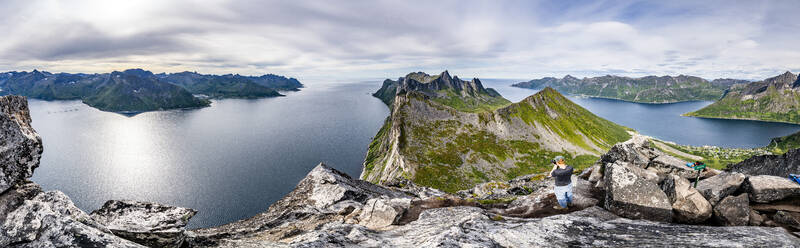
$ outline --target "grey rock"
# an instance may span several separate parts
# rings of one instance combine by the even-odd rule
[[[772,219],[776,222],[790,227],[796,229],[800,230],[800,213],[783,211],[778,211],[773,215]]]
[[[184,239],[184,228],[188,223],[189,219],[195,215],[198,211],[191,209],[164,205],[148,202],[111,200],[105,203],[100,209],[96,210],[91,213],[91,218],[95,220],[108,228],[113,234],[146,246],[157,247],[179,247],[182,243]]]
[[[746,177],[744,174],[738,173],[723,172],[718,175],[700,181],[697,185],[697,190],[714,206],[722,199],[738,190],[741,185],[744,181]]]
[[[594,169],[592,170],[590,175],[588,179],[589,182],[595,183],[602,180],[605,167],[603,164],[597,164],[593,165]]]
[[[616,163],[614,164],[607,164],[604,178],[605,190],[605,208],[617,215],[628,218],[635,219],[644,219],[656,221],[668,222],[672,221],[672,205],[666,194],[661,190],[657,184],[635,173],[638,168],[626,164]]]
[[[142,246],[103,231],[95,226],[91,226],[84,223],[97,224],[89,219],[88,215],[76,208],[69,198],[61,192],[52,191],[39,193],[29,199],[23,199],[21,203],[5,215],[0,218],[0,247],[130,247],[142,247]],[[7,198],[9,194],[26,195],[26,192],[7,192],[2,196]],[[32,188],[25,189],[13,189],[10,191],[24,191]]]
[[[672,203],[672,207],[674,212],[674,218],[676,222],[685,223],[702,223],[711,217],[712,213],[712,205],[695,189],[694,189],[688,180],[682,177],[675,175],[670,175],[662,182],[661,187]]]
[[[728,166],[725,171],[738,172],[750,175],[769,175],[781,177],[786,177],[790,174],[800,174],[800,149],[793,149],[782,155],[769,155],[755,156],[733,165]]]
[[[788,178],[768,175],[760,175],[758,176],[749,176],[744,182],[742,186],[746,192],[748,192],[750,197],[750,201],[761,203],[767,203],[784,199],[788,197],[800,197],[800,184],[794,182]]]
[[[31,177],[35,169],[39,166],[39,162],[43,149],[41,138],[30,125],[31,121],[26,98],[21,96],[0,96],[0,138],[0,171],[0,192],[4,192],[13,186],[22,182],[26,179]]]
[[[646,168],[651,160],[663,154],[663,153],[651,147],[650,141],[644,136],[638,135],[634,135],[631,139],[625,142],[614,145],[608,152],[601,156],[601,162],[604,164],[618,162],[626,162],[641,168]]]
[[[728,226],[743,226],[749,223],[750,212],[748,196],[745,193],[737,196],[729,195],[719,202],[713,209],[715,220],[721,224]]]
[[[187,239],[189,246],[217,246],[229,240],[245,239],[256,234],[264,242],[275,242],[288,239],[315,229],[323,225],[333,223],[353,223],[352,219],[357,212],[346,213],[338,203],[346,202],[351,205],[355,202],[364,206],[369,199],[383,197],[391,199],[398,198],[412,198],[410,193],[391,189],[353,178],[324,164],[319,164],[300,182],[294,190],[270,206],[268,210],[250,218],[216,227],[197,229],[190,232]]]
[[[392,225],[398,223],[405,212],[411,205],[411,198],[396,198],[392,199],[382,198],[374,198],[367,201],[359,217],[360,224],[372,229],[380,228]]]
[[[663,223],[620,218],[598,207],[594,207],[572,213],[541,218],[525,219],[509,217],[501,220],[493,219],[482,209],[471,207],[451,207],[426,210],[417,221],[388,230],[372,231],[358,225],[338,224],[326,225],[317,230],[293,237],[288,243],[296,247],[666,247],[691,247],[701,245],[705,247],[794,247],[800,240],[783,229],[763,227],[717,227]]]

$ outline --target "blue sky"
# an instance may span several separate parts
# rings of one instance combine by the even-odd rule
[[[546,76],[594,76],[610,74],[631,76],[688,74],[711,78],[722,77],[760,79],[787,71],[800,72],[800,24],[796,19],[800,11],[800,1],[280,1],[203,0],[159,1],[154,0],[110,1],[5,0],[0,8],[0,33],[5,34],[0,46],[0,70],[31,70],[35,68],[51,71],[82,72],[100,72],[139,67],[157,72],[194,71],[205,73],[282,74],[303,79],[395,78],[412,71],[435,73],[448,69],[451,73],[467,77],[528,79]]]

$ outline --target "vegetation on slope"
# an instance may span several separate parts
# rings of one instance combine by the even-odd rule
[[[192,94],[201,94],[216,98],[252,98],[281,96],[275,89],[286,90],[295,90],[304,86],[295,79],[269,74],[261,76],[219,75],[207,75],[189,72],[166,74],[157,74],[141,69],[130,69],[122,72],[99,74],[88,74],[52,73],[35,70],[30,72],[8,72],[0,74],[0,95],[15,94],[46,100],[75,100],[80,99],[92,106],[102,110],[120,112],[137,112],[166,109],[208,106],[208,101],[193,98]],[[113,73],[124,75],[127,80],[108,80]]]
[[[723,95],[725,90],[732,84],[746,82],[742,80],[720,79],[710,82],[702,78],[682,75],[674,77],[670,76],[659,77],[655,76],[650,76],[639,78],[622,77],[621,76],[606,76],[580,79],[570,76],[559,79],[550,77],[523,82],[512,85],[516,87],[540,89],[546,87],[552,87],[561,92],[569,94],[580,95],[602,98],[616,99],[634,102],[649,103],[666,103],[705,100],[717,100]]]
[[[774,154],[781,154],[785,153],[790,150],[800,148],[800,132],[798,132],[793,134],[785,136],[772,139],[769,145],[765,148]]]
[[[797,82],[797,76],[788,72],[781,75],[761,81],[734,87],[720,100],[699,110],[684,114],[686,116],[702,117],[707,118],[740,119],[791,123],[800,124],[800,86]]]
[[[591,142],[603,149],[597,152],[601,153],[611,148],[615,144],[631,138],[630,134],[626,131],[631,130],[599,117],[580,106],[573,103],[553,89],[548,87],[536,94],[527,98],[522,102],[514,104],[507,108],[510,112],[510,116],[518,117],[530,125],[536,124],[548,127],[564,139],[587,150],[595,150],[587,141]]]
[[[491,89],[483,89],[478,79],[469,82],[451,78],[445,72],[438,76],[432,76],[422,73],[413,73],[397,81],[386,80],[373,96],[380,98],[394,111],[373,139],[369,147],[361,177],[377,183],[382,174],[398,170],[386,161],[390,150],[395,145],[407,168],[417,168],[412,171],[404,171],[402,176],[418,184],[452,192],[472,187],[477,184],[492,180],[508,180],[523,175],[546,172],[551,168],[550,159],[558,155],[565,156],[575,169],[583,169],[593,164],[601,154],[615,144],[630,139],[628,129],[598,117],[567,99],[552,89],[547,89],[519,103],[511,103]],[[573,148],[565,150],[546,141],[554,139],[561,140]],[[549,130],[545,138],[539,135],[541,130]],[[397,94],[402,94],[402,101],[395,103]],[[505,126],[501,132],[495,125]],[[413,80],[409,86],[404,79]]]
[[[701,160],[710,167],[718,169],[725,169],[728,165],[738,163],[754,156],[774,154],[779,155],[785,153],[790,150],[800,148],[800,132],[785,136],[776,138],[771,140],[770,144],[764,147],[754,148],[725,148],[714,146],[697,146],[681,145],[670,142],[658,141],[660,143],[668,146],[680,152],[702,158]],[[659,147],[659,149],[671,155],[682,159],[686,161],[694,161],[695,159],[689,158]]]
[[[83,99],[86,104],[104,111],[119,112],[140,112],[166,109],[203,107],[209,105],[209,101],[198,99],[184,89],[178,86],[161,82],[151,78],[144,78],[129,74],[115,72],[110,74],[106,80],[98,86],[95,93]]]
[[[499,95],[492,95],[485,92],[481,92],[469,97],[460,96],[457,91],[450,89],[446,90],[441,90],[436,93],[440,96],[432,99],[434,101],[453,108],[459,111],[475,113],[480,112],[490,111],[509,105],[511,102]],[[487,89],[493,91],[492,89]]]

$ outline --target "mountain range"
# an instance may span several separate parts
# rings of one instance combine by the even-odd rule
[[[720,100],[699,110],[684,115],[688,116],[711,118],[736,119],[759,120],[764,121],[783,122],[800,124],[800,80],[797,75],[787,71],[783,74],[760,81],[744,84],[737,84],[731,87]]]
[[[380,98],[391,108],[391,113],[370,145],[361,178],[374,183],[385,183],[407,178],[417,184],[452,192],[465,189],[489,180],[507,180],[521,175],[546,171],[553,156],[562,155],[570,159],[577,167],[590,165],[603,153],[616,143],[630,139],[628,129],[601,118],[572,102],[550,87],[517,103],[511,103],[491,88],[484,88],[479,79],[467,81],[452,76],[447,71],[432,76],[421,72],[411,73],[395,81],[387,79],[374,95]]]
[[[514,87],[538,89],[546,87],[551,87],[563,93],[621,100],[644,103],[667,103],[688,101],[713,100],[719,99],[730,86],[749,82],[745,80],[729,79],[717,79],[709,81],[699,77],[683,75],[675,76],[649,76],[636,78],[608,75],[581,79],[568,75],[562,78],[547,77],[513,84]]]
[[[282,96],[277,90],[297,90],[303,86],[297,79],[270,74],[261,76],[221,75],[208,75],[191,72],[153,74],[152,72],[140,69],[129,69],[124,71],[99,74],[69,73],[53,73],[35,70],[28,72],[8,72],[0,74],[0,95],[21,95],[44,100],[81,100],[86,104],[104,111],[131,113],[180,108],[192,108],[208,106],[210,101],[201,98],[252,98]]]

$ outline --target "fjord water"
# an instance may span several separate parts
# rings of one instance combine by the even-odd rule
[[[372,83],[310,84],[299,92],[287,92],[285,97],[250,100],[232,99],[214,101],[211,107],[199,109],[149,112],[130,117],[96,110],[77,101],[47,101],[30,100],[33,125],[43,139],[45,152],[33,179],[47,190],[59,189],[69,195],[78,207],[88,212],[98,208],[108,199],[131,199],[157,202],[197,209],[199,213],[190,221],[190,227],[204,227],[222,224],[249,217],[266,210],[268,206],[292,190],[301,179],[321,161],[356,177],[360,174],[361,165],[372,137],[378,131],[389,111],[383,103],[369,94],[380,85]]]
[[[190,222],[190,227],[205,227],[218,225],[249,217],[266,210],[268,206],[286,194],[319,162],[324,162],[355,177],[359,175],[369,142],[390,111],[384,104],[369,94],[380,88],[380,81],[357,83],[309,83],[301,92],[288,92],[286,97],[251,100],[231,99],[214,101],[211,107],[199,109],[150,112],[130,117],[96,110],[77,101],[30,101],[33,126],[43,138],[44,153],[40,167],[36,169],[33,180],[48,190],[61,190],[71,197],[78,207],[86,211],[97,209],[108,199],[133,199],[194,208],[200,211]],[[711,102],[697,102],[661,105],[640,104],[611,100],[569,97],[574,101],[600,116],[655,137],[684,144],[701,145],[707,144],[734,147],[754,147],[766,145],[770,138],[785,135],[800,130],[798,125],[732,120],[714,120],[684,117],[679,114],[703,107]],[[487,87],[493,87],[511,101],[519,101],[537,91],[510,87],[514,80],[488,80],[482,80]]]

